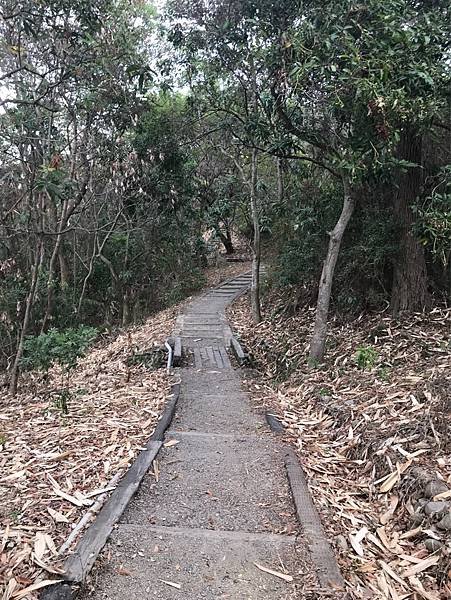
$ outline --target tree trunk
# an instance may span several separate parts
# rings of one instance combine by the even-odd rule
[[[37,283],[43,257],[43,246],[42,241],[38,244],[35,259],[32,271],[32,276],[29,291],[27,297],[23,321],[16,353],[11,373],[9,385],[9,393],[14,396],[17,392],[18,381],[20,369],[20,362],[23,356],[24,344],[30,322],[31,314],[36,295]]]
[[[316,313],[315,324],[310,346],[309,360],[312,362],[320,361],[324,357],[327,329],[327,324],[331,293],[334,273],[344,233],[355,209],[355,201],[352,195],[351,189],[347,180],[343,179],[343,207],[339,218],[330,236],[328,251],[324,262],[319,286]]]
[[[257,195],[257,150],[254,148],[251,155],[251,210],[253,225],[252,269],[251,298],[252,315],[255,323],[259,323],[261,319],[260,290],[260,268],[261,256],[260,233],[260,228]]]
[[[395,315],[403,311],[422,311],[430,304],[427,282],[427,272],[424,249],[414,234],[413,228],[415,221],[411,207],[419,193],[422,182],[422,171],[420,167],[422,160],[422,141],[420,136],[407,127],[401,136],[399,147],[399,157],[420,166],[407,169],[406,172],[401,172],[398,177],[398,188],[394,197],[394,216],[400,232],[399,243],[399,249],[394,268],[391,298],[391,310]]]
[[[122,306],[122,317],[121,321],[122,327],[125,327],[130,323],[131,305],[131,296],[130,291],[128,287],[126,287],[123,295]]]
[[[60,278],[60,285],[62,290],[67,290],[69,287],[70,274],[69,269],[67,262],[65,248],[63,244],[62,244],[59,251],[59,256]]]
[[[225,235],[222,231],[218,230],[218,235],[226,251],[226,255],[230,255],[234,254],[235,250],[234,251],[233,243],[231,237],[230,231],[227,227],[227,232]]]
[[[276,160],[277,170],[277,197],[279,204],[283,204],[282,203],[284,199],[284,188],[283,171],[283,167],[282,158],[278,157]]]

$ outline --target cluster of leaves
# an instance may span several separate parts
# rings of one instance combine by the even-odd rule
[[[413,240],[419,260],[408,260],[414,253],[407,251],[412,235],[412,206],[419,201],[417,234],[434,256],[446,256],[447,221],[443,186],[433,192],[422,186],[423,164],[428,153],[434,173],[447,159],[442,150],[450,140],[436,140],[437,125],[447,113],[447,86],[449,82],[449,3],[445,1],[371,0],[364,4],[349,0],[304,3],[300,0],[287,0],[282,2],[233,0],[225,6],[221,1],[190,3],[180,0],[171,0],[168,11],[174,22],[170,37],[187,64],[187,80],[200,112],[216,114],[221,139],[229,142],[222,154],[240,156],[241,165],[248,171],[250,148],[259,152],[258,190],[261,228],[267,231],[278,283],[312,288],[309,299],[312,303],[332,231],[342,211],[345,189],[357,205],[341,243],[336,269],[332,291],[335,306],[355,310],[378,307],[389,300],[393,310],[421,310],[430,302],[429,289],[447,290],[449,275],[430,268],[429,255]],[[284,161],[284,195],[274,206],[264,201],[275,194],[276,177],[267,164],[267,157]],[[210,211],[217,221],[227,219],[230,204],[219,195],[217,210]],[[426,139],[433,152],[404,152],[410,143],[416,149]],[[400,283],[400,273],[405,273],[406,287]],[[262,182],[267,177],[269,185],[266,189]]]
[[[378,357],[378,353],[374,347],[370,346],[361,346],[357,348],[355,357],[356,363],[359,369],[366,370],[366,369],[371,370],[374,366],[376,362]]]
[[[50,329],[47,333],[43,333],[37,336],[29,336],[25,341],[22,362],[23,369],[34,370],[48,371],[53,364],[57,364],[65,370],[68,371],[75,367],[78,359],[84,355],[86,351],[96,338],[98,334],[98,330],[93,327],[85,326],[81,326],[64,330],[59,330],[55,328]]]
[[[424,200],[422,204],[414,207],[417,218],[416,225],[416,233],[421,241],[425,246],[429,247],[434,259],[440,262],[446,267],[449,263],[451,255],[451,165],[441,168],[437,175],[433,179],[435,184],[430,194]]]

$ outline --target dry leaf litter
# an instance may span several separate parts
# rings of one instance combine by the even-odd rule
[[[57,406],[64,380],[60,370],[54,366],[45,379],[39,373],[28,373],[21,378],[20,393],[14,398],[3,396],[0,403],[0,596],[4,600],[37,597],[39,590],[61,574],[64,557],[74,546],[81,533],[92,520],[132,461],[141,450],[154,429],[169,392],[170,383],[164,367],[152,371],[144,364],[128,364],[130,357],[161,345],[174,328],[175,319],[183,307],[183,303],[150,317],[142,326],[129,328],[112,341],[94,348],[80,361],[70,377],[67,416]],[[222,263],[205,271],[207,286],[213,286],[248,269],[248,264]]]
[[[379,598],[390,600],[442,600],[451,596],[451,381],[450,310],[435,310],[425,315],[416,314],[398,321],[383,313],[360,317],[352,322],[332,321],[329,332],[326,364],[310,369],[305,360],[314,319],[314,309],[303,309],[292,316],[286,315],[283,299],[274,294],[267,301],[268,318],[256,327],[252,322],[248,299],[244,297],[230,308],[229,317],[244,346],[248,351],[255,370],[250,372],[247,383],[254,398],[280,416],[308,477],[311,493],[336,552],[351,597],[356,599]]]

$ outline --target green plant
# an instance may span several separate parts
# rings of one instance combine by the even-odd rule
[[[97,336],[97,329],[85,326],[80,326],[76,328],[70,328],[65,330],[51,329],[46,333],[41,334],[37,336],[30,336],[25,341],[22,363],[23,368],[30,370],[35,369],[44,371],[48,371],[52,364],[59,364],[64,370],[68,371],[75,367],[77,361],[84,353]]]
[[[63,389],[57,391],[56,395],[52,399],[54,406],[57,410],[60,410],[63,414],[68,415],[68,401],[71,399],[72,395],[69,389]]]
[[[10,516],[13,521],[17,523],[19,520],[21,512],[17,509],[15,509],[11,511]]]
[[[0,434],[0,446],[2,446],[6,443],[7,439],[5,434]]]
[[[319,368],[320,362],[318,359],[313,358],[309,358],[308,360],[308,364],[309,368],[314,369],[312,370]]]
[[[385,382],[389,381],[390,377],[390,370],[388,366],[382,366],[377,370],[377,375],[379,379]]]
[[[358,368],[363,370],[368,369],[372,369],[377,361],[378,355],[377,351],[373,347],[369,346],[361,346],[357,348],[355,357]]]

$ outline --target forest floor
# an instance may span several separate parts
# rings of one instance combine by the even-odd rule
[[[23,374],[19,393],[14,399],[5,395],[0,399],[0,595],[4,600],[34,597],[33,593],[42,586],[48,575],[61,573],[62,559],[75,543],[77,536],[68,543],[68,537],[81,519],[91,512],[93,516],[152,433],[165,404],[170,388],[169,378],[164,367],[150,369],[144,364],[129,359],[161,345],[172,332],[176,318],[186,301],[149,317],[142,325],[125,329],[113,339],[107,338],[96,344],[78,364],[67,381],[58,368],[52,368],[47,376],[34,372]],[[208,288],[248,269],[247,263],[233,263],[207,269],[205,274]],[[62,393],[68,405],[67,415],[62,409]]]
[[[256,404],[278,414],[286,429],[286,436],[295,447],[308,478],[311,492],[329,537],[335,548],[351,597],[359,600],[372,597],[394,600],[440,600],[451,597],[451,452],[451,382],[450,311],[437,309],[426,315],[416,315],[397,321],[384,313],[361,317],[349,322],[333,320],[330,329],[326,363],[310,369],[305,360],[314,317],[313,309],[303,309],[290,316],[281,298],[274,294],[266,302],[266,318],[257,326],[252,322],[248,299],[244,297],[229,308],[228,318],[250,355],[253,367],[249,370],[246,384]]]

